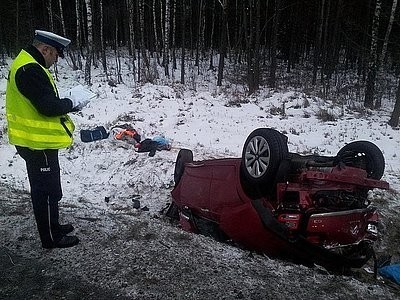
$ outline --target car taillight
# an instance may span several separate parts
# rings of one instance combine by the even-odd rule
[[[284,224],[291,230],[298,230],[300,223],[301,218],[301,214],[297,214],[286,213],[278,215],[278,221]]]
[[[376,240],[378,238],[379,230],[378,231],[379,216],[378,212],[376,210],[369,216],[366,228],[366,231],[368,235],[368,238],[372,240]]]
[[[378,226],[377,228],[376,224],[370,223],[368,223],[366,230],[368,233],[374,236],[377,236],[378,234]]]

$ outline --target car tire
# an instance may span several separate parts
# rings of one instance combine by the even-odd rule
[[[258,128],[251,133],[247,138],[243,146],[241,166],[241,172],[242,180],[246,186],[245,189],[255,196],[262,196],[270,191],[275,181],[274,179],[281,162],[288,157],[287,137],[274,129],[266,128]]]
[[[175,165],[174,173],[174,177],[175,187],[179,182],[183,174],[185,166],[186,163],[190,163],[193,162],[193,154],[191,150],[185,149],[181,149],[178,154]]]
[[[361,168],[367,171],[367,177],[370,178],[380,180],[383,175],[385,167],[385,162],[384,157],[380,149],[376,145],[371,142],[367,141],[356,141],[348,144],[341,148],[337,154],[338,160],[348,166]]]

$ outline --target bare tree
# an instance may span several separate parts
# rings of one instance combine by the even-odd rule
[[[178,69],[177,68],[176,55],[176,34],[177,26],[176,22],[177,0],[171,0],[172,2],[172,45],[172,76],[174,76],[174,70]]]
[[[399,125],[400,111],[400,80],[399,78],[398,83],[396,95],[396,100],[393,112],[389,121],[388,124],[393,127],[397,127]]]
[[[60,13],[60,18],[62,30],[63,35],[66,36],[67,36],[66,26],[65,23],[64,12],[62,2],[63,1],[59,0],[58,3],[58,5]],[[73,52],[69,51],[71,50],[67,48],[66,53],[67,51],[67,55],[71,58],[72,66],[73,64],[73,69],[76,70],[77,68],[75,57]]]
[[[50,29],[52,31],[54,31],[54,25],[53,10],[52,1],[50,0],[48,0],[47,4],[47,8],[49,17]],[[55,80],[58,81],[58,74],[57,63],[56,63],[51,67],[53,67]],[[18,31],[18,25],[17,27],[17,33]],[[18,6],[18,2],[17,0],[17,4]],[[17,19],[18,21],[18,18]]]
[[[275,0],[275,6],[273,24],[273,31],[271,39],[271,61],[269,79],[269,83],[270,87],[276,87],[276,80],[277,58],[277,50],[278,34],[278,30],[280,14],[280,6],[281,0]]]
[[[92,16],[92,12],[90,0],[85,0],[85,3],[87,15],[87,32],[88,30],[87,42],[86,49],[87,47],[86,59],[84,76],[86,84],[91,85],[91,66],[93,47],[92,49],[93,41],[93,31]]]
[[[119,34],[118,17],[116,17],[115,20],[115,39],[114,41],[115,45],[114,50],[115,48],[115,56],[116,68],[115,68],[117,80],[116,81],[118,84],[123,82],[123,81],[121,73],[121,64],[120,53],[120,49],[118,46]],[[116,83],[112,81],[109,81],[110,86]]]
[[[381,74],[381,72],[384,66],[383,66],[385,62],[390,33],[391,33],[392,27],[394,20],[396,10],[398,1],[397,0],[393,0],[391,12],[383,43],[382,49],[378,59],[377,74],[378,78],[382,78],[384,74]],[[375,106],[375,110],[381,107],[382,95],[382,86],[379,94],[376,98]]]
[[[392,8],[388,26],[386,33],[380,59],[380,68],[382,68],[386,58],[387,45],[388,45],[389,38],[391,31],[397,6],[398,1],[397,0],[393,0]],[[399,123],[400,111],[400,79],[398,79],[398,85],[396,95],[396,102],[391,117],[388,124],[394,127],[397,127]]]
[[[169,77],[169,53],[170,33],[170,13],[171,13],[169,0],[165,0],[165,12],[164,33],[164,41],[163,62],[164,72],[165,76]]]
[[[377,50],[379,24],[380,20],[381,8],[381,0],[376,0],[376,4],[372,27],[371,32],[371,36],[370,55],[368,65],[368,70],[366,86],[364,102],[364,106],[367,108],[373,108],[374,100],[375,88],[375,84],[377,69],[377,60],[378,52],[377,54],[378,48]]]
[[[218,77],[217,75],[217,86],[221,86],[222,84],[223,75],[225,60],[227,44],[227,18],[228,0],[221,0],[220,3],[222,7],[221,28],[221,34],[219,52]]]
[[[135,44],[135,39],[134,12],[134,7],[133,0],[125,0],[127,1],[126,6],[127,4],[128,16],[129,36],[129,43],[130,47],[129,50],[132,60],[131,59],[131,64],[133,72],[133,77],[135,81],[136,79],[136,74],[135,69],[136,71],[135,64],[136,57]]]
[[[326,25],[326,32],[325,36],[329,39],[325,48],[326,55],[324,71],[328,79],[328,83],[331,78],[337,64],[340,48],[338,45],[338,39],[340,30],[340,26],[342,13],[342,8],[343,0],[337,0],[336,11],[334,22],[333,30],[331,34],[328,34],[328,26]]]
[[[82,21],[81,19],[82,13],[81,15],[80,4],[80,0],[75,0],[75,5],[76,25],[76,43],[75,47],[78,51],[76,52],[77,60],[77,64],[76,68],[81,70],[82,68],[82,62],[80,52],[81,46],[82,48],[81,28]],[[75,59],[72,60],[75,61]]]
[[[139,17],[138,17],[140,36],[140,44],[139,48],[141,56],[143,63],[142,69],[137,71],[139,72],[141,71],[140,75],[144,75],[145,80],[149,82],[151,82],[153,79],[150,72],[150,65],[146,50],[145,43],[145,5],[144,0],[140,0],[138,1],[137,2],[138,7],[137,9]],[[139,82],[141,77],[138,77]],[[138,63],[139,65],[139,60]]]
[[[290,39],[289,43],[288,54],[287,73],[290,73],[292,68],[294,68],[295,64],[296,43],[297,37],[297,31],[299,15],[299,7],[300,3],[296,1],[296,4],[291,6],[290,9],[291,18],[293,21],[290,25]]]
[[[379,61],[379,66],[382,67],[386,57],[388,43],[389,41],[389,37],[391,33],[392,28],[395,16],[396,8],[397,8],[398,0],[393,0],[391,12],[385,36]]]
[[[100,47],[102,63],[104,72],[106,76],[106,77],[108,81],[108,74],[106,57],[104,41],[104,23],[103,4],[103,0],[99,0],[100,16]]]
[[[197,36],[196,51],[195,66],[199,67],[200,53],[200,51],[203,51],[204,47],[204,35],[205,19],[205,15],[204,11],[205,7],[205,3],[201,0],[200,0],[197,7],[198,11],[198,21]],[[198,67],[198,71],[199,73],[199,69]]]
[[[249,94],[255,93],[254,92],[259,89],[260,70],[259,66],[260,62],[259,58],[260,56],[259,52],[260,46],[260,0],[249,0],[250,5],[249,10],[250,14],[249,21],[249,37],[247,49],[248,66],[247,67],[247,81],[249,89]]]
[[[64,36],[67,36],[65,23],[63,10],[62,1],[60,0],[58,2],[60,13],[60,19],[62,30]]]
[[[52,0],[48,0],[47,3],[47,8],[49,20],[50,28],[51,31],[54,31],[54,22],[53,15]],[[19,2],[19,0],[17,0],[17,6]],[[18,29],[18,26],[17,27]]]
[[[181,6],[182,11],[181,18],[181,30],[182,34],[181,41],[181,81],[180,79],[181,84],[185,84],[185,53],[186,33],[186,10],[187,12],[185,0],[181,0],[182,8]]]
[[[390,80],[377,80],[386,77],[386,71],[398,65],[398,35],[394,34],[399,0],[382,1],[378,0],[336,0],[302,1],[264,0],[161,0],[97,0],[93,1],[83,0],[68,1],[64,0],[1,0],[0,5],[0,56],[10,56],[31,38],[27,29],[39,26],[71,36],[74,40],[66,54],[77,64],[73,67],[85,70],[82,58],[93,67],[96,62],[102,62],[106,76],[110,76],[109,62],[105,56],[107,45],[112,45],[112,49],[119,53],[122,47],[128,46],[131,61],[128,65],[134,77],[140,75],[142,80],[151,81],[157,76],[158,64],[164,67],[163,76],[176,75],[177,60],[182,59],[180,74],[182,83],[187,75],[188,54],[195,60],[193,65],[198,66],[196,71],[200,76],[203,60],[208,59],[211,71],[217,66],[217,84],[222,85],[227,72],[236,72],[236,79],[245,78],[251,92],[256,91],[263,82],[259,68],[268,65],[268,85],[275,86],[283,79],[297,78],[293,84],[300,86],[312,82],[316,85],[319,75],[327,96],[333,95],[330,86],[335,88],[336,95],[341,97],[338,91],[344,86],[358,99],[365,100],[372,96],[375,107],[383,100]],[[302,68],[312,65],[312,69],[303,76],[284,76],[277,78],[277,69],[281,62],[287,64],[286,72],[294,75]],[[235,65],[233,69],[226,69],[226,62],[229,57]],[[354,84],[349,79],[356,71],[359,81]],[[87,7],[90,3],[93,16],[87,16]],[[176,53],[177,47],[182,48],[180,59]],[[94,51],[100,56],[94,61]],[[380,12],[381,2],[382,7],[379,20],[376,13]],[[377,49],[376,60],[372,50]],[[156,49],[157,57],[151,60]],[[385,67],[386,62],[390,62],[391,66]],[[261,24],[259,32],[257,23]],[[192,71],[193,79],[197,78]]]
[[[161,5],[160,1],[153,0],[152,3],[153,22],[154,41],[156,56],[158,64],[159,62],[159,55],[160,43],[158,35],[157,18],[157,9],[156,11],[157,3],[160,3],[160,5]]]
[[[81,30],[82,29],[81,26],[82,23],[80,9],[80,0],[75,0],[75,5],[76,23],[76,45],[78,49],[80,49],[82,45]]]
[[[214,53],[213,49],[214,47],[213,39],[214,39],[215,20],[216,11],[215,10],[215,0],[212,0],[212,18],[211,23],[210,42],[210,60],[209,69],[212,70],[214,69],[213,57]]]
[[[314,52],[313,71],[312,84],[314,85],[316,84],[318,68],[320,64],[321,49],[322,45],[323,28],[324,22],[323,23],[324,18],[325,2],[327,0],[322,0],[321,3],[320,10],[319,8],[319,13],[317,33],[314,45]]]

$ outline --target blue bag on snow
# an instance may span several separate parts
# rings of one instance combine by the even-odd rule
[[[400,264],[396,264],[392,265],[389,265],[379,268],[378,271],[381,276],[389,279],[395,282],[395,283],[400,284]]]

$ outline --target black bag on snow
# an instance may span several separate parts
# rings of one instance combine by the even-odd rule
[[[93,129],[89,129],[85,130],[84,129],[80,130],[80,135],[82,143],[83,142],[90,142],[94,141],[108,138],[109,134],[103,126],[98,126]]]

